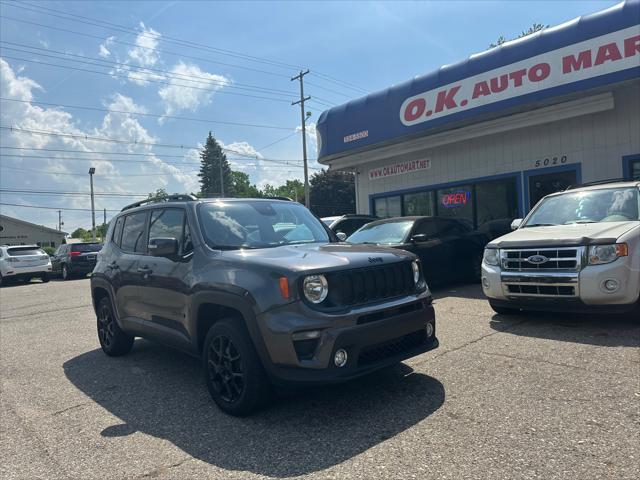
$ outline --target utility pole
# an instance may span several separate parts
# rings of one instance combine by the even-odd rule
[[[299,80],[300,88],[300,100],[292,103],[292,105],[300,104],[301,111],[303,156],[304,178],[305,207],[310,208],[309,186],[308,175],[308,166],[306,144],[306,121],[307,115],[305,111],[305,101],[307,101],[311,98],[310,96],[304,97],[304,88],[303,77],[310,72],[308,69],[305,71],[300,71],[299,75],[292,77],[290,81]]]
[[[90,167],[89,171],[90,181],[91,201],[92,223],[92,239],[95,243],[96,239],[95,216],[94,194],[93,181],[93,176],[95,173],[95,167]]]
[[[61,211],[62,210],[58,210],[58,231],[61,231],[62,226]]]
[[[220,157],[219,162],[220,177],[221,189],[221,198],[224,198],[225,194],[224,189],[223,167],[223,161],[222,157]]]
[[[102,239],[103,243],[104,243],[106,232],[106,208],[104,208],[103,211],[103,230]]]

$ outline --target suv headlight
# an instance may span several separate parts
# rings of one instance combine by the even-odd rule
[[[328,284],[324,275],[318,274],[320,275],[310,275],[304,278],[303,283],[303,292],[307,300],[317,305],[326,299],[328,292]]]
[[[620,244],[598,245],[590,246],[588,252],[588,263],[592,265],[611,263],[620,257],[627,256],[628,254],[628,246],[625,242]]]
[[[498,266],[500,262],[500,254],[499,249],[489,248],[484,250],[483,258],[483,262],[488,265]]]
[[[414,283],[417,285],[420,279],[420,270],[418,261],[414,260],[411,265],[413,274]]]

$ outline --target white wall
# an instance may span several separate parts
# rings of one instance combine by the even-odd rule
[[[358,167],[358,213],[369,213],[369,196],[373,194],[508,173],[519,172],[534,169],[536,160],[567,155],[567,164],[580,163],[583,182],[622,177],[622,156],[640,154],[640,82],[635,81],[619,87],[613,91],[614,105],[613,109],[490,135],[388,158]],[[370,181],[367,176],[370,169],[398,162],[421,158],[431,158],[432,165],[431,169]]]
[[[56,247],[60,245],[64,237],[64,232],[55,232],[34,226],[28,225],[21,222],[17,222],[7,217],[3,217],[0,221],[0,225],[3,229],[0,232],[0,244],[15,245],[26,245],[39,243],[43,246],[48,246],[53,242]]]

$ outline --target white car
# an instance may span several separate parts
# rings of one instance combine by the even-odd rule
[[[0,246],[0,285],[5,285],[8,281],[16,279],[22,279],[41,278],[43,282],[48,282],[52,270],[52,266],[49,255],[36,245],[26,246]]]
[[[579,187],[545,196],[524,220],[518,219],[513,222],[514,231],[490,242],[485,249],[482,265],[482,286],[492,308],[499,314],[513,313],[519,310],[570,311],[593,312],[620,312],[640,310],[640,181],[612,182]]]

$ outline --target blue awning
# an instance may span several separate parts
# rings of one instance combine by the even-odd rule
[[[555,97],[640,77],[640,0],[628,0],[610,8],[590,15],[584,16],[472,56],[458,63],[442,67],[436,71],[390,88],[333,108],[322,113],[317,125],[320,161],[330,161],[333,157],[375,145],[392,143],[405,137],[426,134],[435,129],[442,130],[468,120]]]

